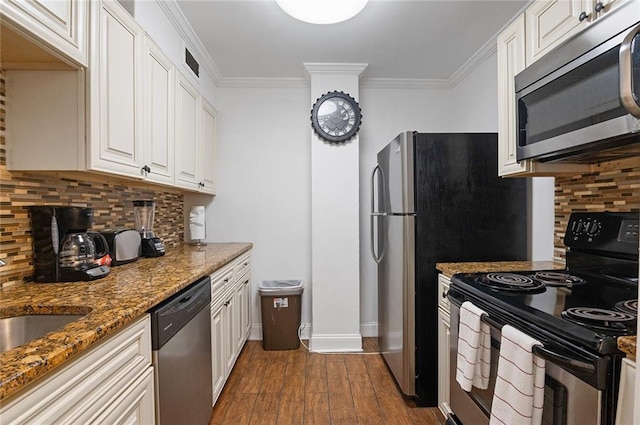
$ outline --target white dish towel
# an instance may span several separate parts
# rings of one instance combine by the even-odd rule
[[[489,325],[481,321],[481,317],[485,312],[470,302],[467,301],[462,304],[460,311],[460,321],[458,337],[457,367],[456,378],[462,389],[468,392],[471,391],[472,386],[482,389],[486,389],[488,385],[490,370],[490,358],[491,354],[490,343],[490,329]]]
[[[532,353],[533,346],[542,344],[533,338],[506,324],[502,329],[500,353],[495,389],[492,404],[490,425],[540,425],[542,421],[542,413],[544,401],[545,371],[545,361]]]

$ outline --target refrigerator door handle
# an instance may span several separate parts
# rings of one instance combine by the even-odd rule
[[[375,217],[385,215],[375,210],[375,180],[376,174],[379,170],[382,174],[382,170],[378,164],[376,164],[371,173],[370,192],[371,201],[370,226],[370,249],[372,257],[377,264],[379,264],[383,256],[377,254],[374,247],[375,241]]]
[[[371,173],[370,191],[371,205],[370,211],[372,215],[373,214],[378,213],[375,209],[375,178],[377,171],[383,172],[378,164],[376,164]]]

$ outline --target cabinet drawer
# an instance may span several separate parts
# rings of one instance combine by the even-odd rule
[[[450,304],[449,300],[446,295],[450,287],[451,279],[442,274],[438,274],[438,291],[437,295],[438,299],[439,307],[448,314],[450,310]]]
[[[219,298],[223,297],[227,289],[229,288],[233,281],[234,271],[234,264],[227,264],[220,269],[215,272],[211,275],[211,302],[213,306]]]
[[[248,253],[243,254],[234,261],[234,277],[239,278],[244,275],[249,267],[250,269],[251,263],[250,252],[246,252]]]
[[[4,403],[0,411],[3,424],[44,423],[49,424],[65,423],[90,424],[91,418],[110,406],[113,400],[119,397],[136,378],[151,367],[150,319],[148,315],[72,360],[41,381],[36,381],[33,386],[29,387]]]

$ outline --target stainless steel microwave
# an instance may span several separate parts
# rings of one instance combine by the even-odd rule
[[[517,133],[516,157],[518,161],[531,158],[541,161],[553,161],[596,162],[640,155],[640,1],[630,0],[620,4],[617,10],[605,15],[515,76]]]

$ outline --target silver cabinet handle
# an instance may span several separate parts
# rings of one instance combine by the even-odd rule
[[[629,32],[620,45],[619,54],[620,84],[620,95],[623,106],[633,116],[640,119],[640,106],[634,96],[633,89],[633,73],[632,50],[634,38],[640,33],[640,24]],[[635,46],[636,49],[640,49],[640,46]],[[636,44],[640,44],[639,39]]]

